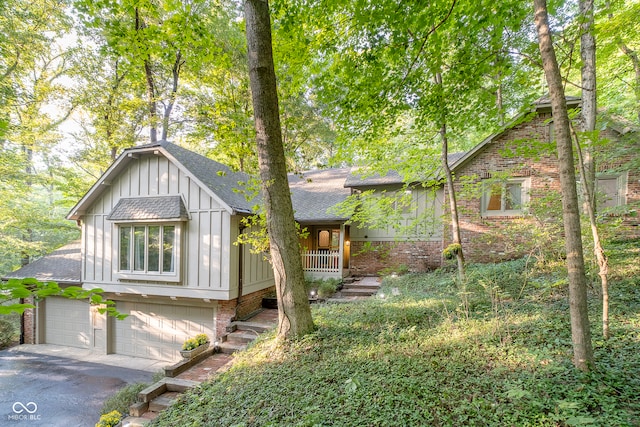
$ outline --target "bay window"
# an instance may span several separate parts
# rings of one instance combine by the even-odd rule
[[[147,280],[143,277],[133,275],[151,275],[149,278],[173,281],[177,279],[177,270],[180,242],[179,244],[180,227],[176,224],[119,224],[118,271],[123,278],[136,278],[142,280]],[[175,276],[174,280],[170,278]]]

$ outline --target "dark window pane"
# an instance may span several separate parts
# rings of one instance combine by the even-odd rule
[[[130,243],[131,227],[120,227],[120,231],[119,266],[120,271],[129,271],[131,267],[130,266],[130,255],[131,241]]]
[[[160,226],[148,226],[148,266],[147,271],[152,272],[159,272],[160,246]]]
[[[175,245],[175,226],[163,226],[163,272],[166,273],[175,272],[175,253],[174,249]]]

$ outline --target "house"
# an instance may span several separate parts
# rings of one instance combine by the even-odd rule
[[[561,202],[560,183],[553,134],[553,120],[549,98],[544,96],[536,102],[531,110],[517,117],[501,131],[488,137],[451,164],[451,168],[456,177],[455,188],[458,195],[459,220],[466,260],[478,262],[492,262],[521,256],[531,249],[530,234],[532,230],[548,227],[548,215],[539,206],[541,202]],[[607,150],[614,150],[622,144],[627,146],[626,154],[621,156],[606,156],[597,163],[596,179],[598,198],[597,208],[601,214],[609,212],[609,218],[621,220],[621,234],[629,236],[640,236],[640,170],[630,162],[633,153],[640,153],[640,139],[629,129],[610,124],[600,132],[600,138],[610,140]],[[567,97],[567,107],[576,109],[580,107],[581,98]],[[451,234],[447,230],[444,245],[448,244]],[[561,241],[561,229],[554,239]],[[559,215],[557,223],[561,224]]]
[[[274,289],[272,268],[261,254],[253,254],[247,246],[234,244],[244,229],[241,218],[252,213],[252,205],[244,193],[243,184],[247,177],[211,160],[167,142],[126,149],[69,213],[68,218],[77,222],[81,229],[79,273],[74,279],[86,289],[102,288],[106,297],[114,301],[119,312],[130,315],[121,322],[101,314],[86,301],[52,298],[37,302],[32,343],[51,343],[90,349],[99,353],[114,353],[170,361],[178,358],[180,348],[185,339],[203,332],[213,339],[222,335],[230,320],[243,317],[259,308],[263,296]],[[19,270],[8,277],[27,277],[33,271]]]
[[[455,178],[461,235],[466,259],[473,262],[491,262],[519,257],[530,248],[528,238],[522,231],[546,227],[533,211],[535,202],[549,196],[560,202],[560,186],[553,137],[553,122],[549,97],[543,97],[499,132],[488,137],[467,152],[449,154],[449,163]],[[370,193],[368,199],[385,194],[392,200],[406,197],[409,202],[396,206],[387,206],[387,211],[379,206],[367,206],[368,210],[380,210],[377,215],[391,218],[387,224],[357,225],[352,221],[355,215],[344,214],[336,218],[332,232],[325,230],[325,240],[333,236],[336,245],[341,235],[345,238],[343,250],[345,264],[352,275],[373,275],[392,270],[424,271],[444,265],[443,250],[451,241],[450,224],[444,219],[448,211],[448,194],[441,178],[438,184],[424,187],[420,182],[406,182],[398,173],[391,171],[384,175],[361,175],[357,169],[349,172],[342,169],[310,172],[297,179],[292,187],[292,198],[296,201],[296,191],[305,185],[343,196]],[[620,220],[623,234],[640,237],[640,169],[629,165],[633,150],[626,150],[626,155],[598,163],[597,183],[599,209],[611,218]],[[599,136],[617,143],[640,147],[637,135],[631,128],[609,123]],[[316,250],[322,228],[311,229],[309,247]],[[580,98],[567,97],[568,108],[580,108]],[[321,205],[315,211],[322,212]]]
[[[235,244],[240,233],[246,232],[242,219],[254,213],[251,197],[245,190],[249,177],[167,141],[126,149],[67,216],[81,227],[82,239],[7,276],[55,280],[65,285],[80,284],[87,289],[101,288],[120,312],[129,315],[123,322],[104,316],[84,301],[52,297],[37,303],[37,310],[25,315],[24,342],[68,345],[107,354],[112,353],[173,361],[184,339],[203,332],[215,341],[233,319],[242,318],[260,308],[263,297],[274,290],[272,268],[263,255],[252,253],[247,244]],[[375,275],[384,270],[426,271],[444,264],[442,253],[451,236],[446,220],[448,195],[441,180],[426,186],[419,182],[406,183],[398,173],[363,175],[359,169],[339,168],[289,175],[295,217],[304,232],[300,239],[302,267],[309,278],[342,278],[349,275]],[[557,164],[552,149],[532,155],[530,144],[552,142],[553,124],[549,102],[542,98],[530,111],[465,153],[451,154],[449,161],[456,178],[463,243],[467,260],[485,262],[521,256],[521,250],[512,243],[526,236],[505,236],[511,225],[523,222],[531,229],[536,222],[528,207],[542,195],[559,195]],[[639,235],[640,170],[626,167],[626,159],[620,158],[601,164],[598,182],[603,197],[601,206],[624,209],[621,215],[627,234]],[[359,211],[335,208],[354,197],[357,203],[368,203],[385,221],[363,225],[354,220]],[[628,130],[607,128],[603,134],[618,142]],[[376,204],[383,194],[395,196],[390,204]],[[579,106],[578,98],[568,98],[569,106]]]

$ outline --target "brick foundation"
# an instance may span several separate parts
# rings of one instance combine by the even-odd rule
[[[239,306],[237,303],[237,299],[229,301],[218,301],[216,317],[216,336],[219,337],[226,334],[226,327],[234,320],[242,319],[261,308],[262,304],[262,298],[275,291],[275,287],[271,287],[241,297]]]

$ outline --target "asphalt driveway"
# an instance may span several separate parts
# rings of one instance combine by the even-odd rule
[[[93,426],[98,420],[104,400],[128,383],[145,382],[150,383],[153,376],[152,372],[68,358],[3,349],[0,353],[0,426]]]

